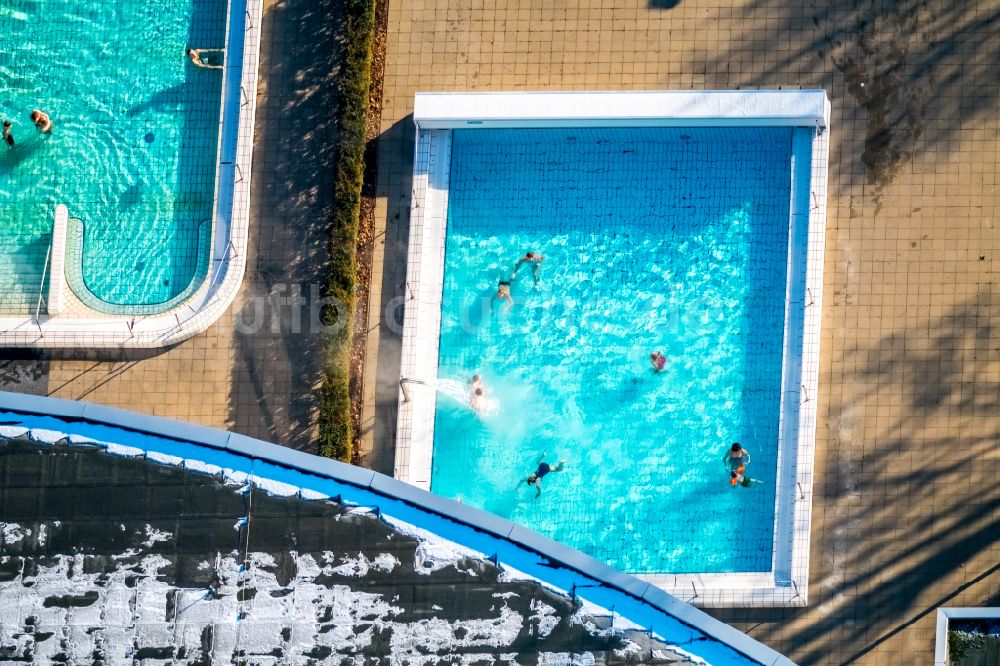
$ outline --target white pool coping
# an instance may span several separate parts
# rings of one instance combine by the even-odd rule
[[[441,93],[416,93],[414,107],[414,121],[420,129],[560,127],[652,127],[809,126],[820,128],[828,126],[830,106],[823,90],[787,90],[727,91],[636,91]]]
[[[807,605],[809,558],[823,273],[830,106],[824,90],[768,90],[764,91],[437,93],[417,93],[415,103],[416,136],[398,409],[395,477],[423,489],[430,489],[437,373],[450,167],[451,131],[456,128],[621,127],[738,127],[785,126],[804,129],[793,132],[791,207],[777,475],[773,560],[771,571],[717,574],[643,574],[638,577],[683,600],[705,607],[794,607]],[[804,154],[812,156],[807,162],[796,158]]]
[[[251,171],[263,0],[229,0],[227,24],[227,54],[223,76],[213,229],[212,256],[207,276],[198,288],[186,301],[167,311],[152,315],[112,315],[92,311],[85,314],[63,312],[64,303],[72,299],[64,276],[67,212],[61,204],[55,208],[47,313],[40,316],[0,317],[0,347],[41,348],[155,348],[177,343],[202,332],[224,314],[238,293],[245,272],[249,227]],[[227,57],[238,50],[242,52],[242,58]]]
[[[949,662],[948,647],[948,632],[951,619],[991,620],[1000,618],[1000,607],[940,607],[937,612],[934,666],[948,666]]]

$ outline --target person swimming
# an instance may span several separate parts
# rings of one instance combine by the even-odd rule
[[[470,393],[470,406],[477,414],[481,414],[484,410],[485,390],[480,386],[472,389]]]
[[[221,48],[211,49],[195,49],[187,48],[186,54],[195,66],[211,69],[224,69],[223,65],[210,64],[205,60],[205,56],[202,54],[215,53],[225,53],[225,49]]]
[[[650,354],[650,360],[654,371],[658,373],[663,371],[665,368],[667,357],[660,351],[655,352]]]
[[[748,489],[753,484],[762,484],[763,482],[759,480],[752,479],[744,474],[744,468],[740,467],[730,473],[730,486],[735,487],[738,485]]]
[[[500,280],[498,283],[497,290],[491,303],[491,307],[495,306],[497,301],[505,301],[508,307],[513,305],[514,303],[511,292],[511,282],[508,280]]]
[[[536,487],[536,499],[541,495],[541,479],[551,472],[561,472],[564,466],[564,461],[559,461],[555,467],[553,467],[543,461],[547,453],[543,452],[535,472],[529,475],[525,481],[528,485]]]
[[[489,397],[489,392],[484,383],[480,375],[474,374],[469,383],[469,406],[479,417],[491,415],[496,412],[498,408],[497,401]]]
[[[535,284],[538,285],[540,281],[539,273],[540,269],[540,265],[544,260],[545,256],[529,251],[526,255],[518,260],[511,274],[511,280],[516,279],[518,272],[523,265],[530,264],[532,269],[532,274]]]
[[[53,124],[49,116],[40,110],[36,109],[30,113],[30,119],[39,131],[45,133],[51,133],[53,128]]]
[[[3,122],[2,135],[3,140],[7,144],[9,148],[13,148],[15,142],[11,131],[12,127],[12,123],[8,120]]]

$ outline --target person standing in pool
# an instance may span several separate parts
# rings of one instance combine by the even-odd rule
[[[2,137],[4,141],[8,146],[9,150],[13,148],[15,142],[11,132],[12,124],[8,119],[3,122]]]
[[[544,462],[545,453],[543,452],[535,472],[528,476],[526,480],[527,485],[536,487],[536,499],[541,495],[541,479],[549,473],[562,471],[564,465],[564,461],[559,461],[554,468]]]
[[[727,472],[732,472],[743,469],[750,463],[750,454],[743,448],[739,442],[734,442],[723,458],[724,465]]]
[[[186,51],[187,56],[189,57],[193,64],[199,67],[211,69],[223,69],[223,65],[218,65],[210,64],[205,60],[205,56],[202,54],[213,53],[225,53],[225,49],[220,48],[212,49],[194,49],[188,48]]]
[[[499,280],[497,290],[491,303],[491,307],[495,306],[497,301],[505,301],[508,307],[513,305],[514,301],[511,294],[511,282],[508,280]]]
[[[53,124],[49,116],[40,110],[36,109],[31,112],[30,117],[32,122],[41,133],[51,133],[53,128]]]
[[[530,264],[535,285],[538,285],[540,281],[539,273],[540,269],[540,265],[544,259],[544,256],[528,251],[525,256],[519,259],[511,274],[511,280],[515,279],[521,267],[526,264]]]

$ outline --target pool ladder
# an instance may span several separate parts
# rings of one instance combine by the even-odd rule
[[[405,377],[401,377],[399,381],[399,386],[404,398],[404,402],[410,402],[410,394],[406,387],[407,384],[416,384],[424,386],[430,386],[422,380],[409,378]]]

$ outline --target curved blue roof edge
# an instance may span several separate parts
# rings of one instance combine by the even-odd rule
[[[52,417],[68,423],[87,423],[215,449],[314,476],[322,477],[401,503],[478,532],[482,532],[543,557],[600,585],[625,595],[634,602],[666,615],[727,646],[740,655],[765,666],[795,666],[791,660],[769,647],[651,584],[617,570],[583,553],[488,512],[434,494],[377,472],[219,429],[85,402],[0,391],[0,411],[33,416]],[[626,619],[635,622],[635,617],[621,613]]]

